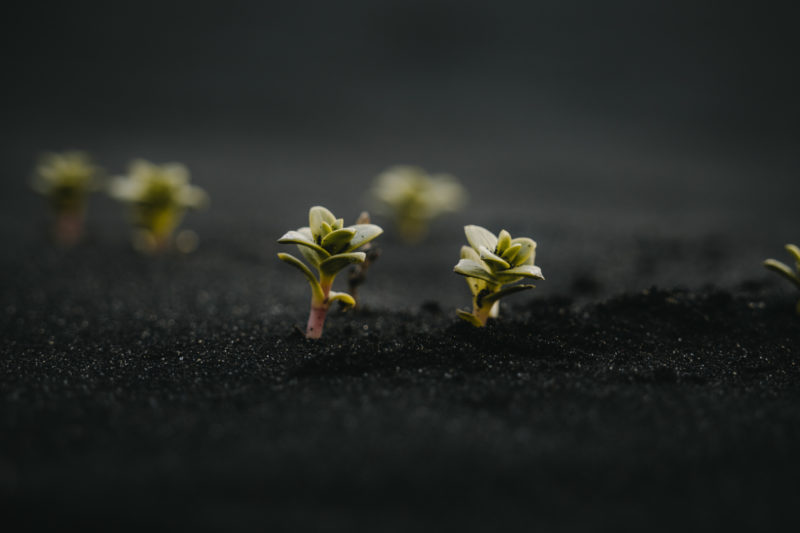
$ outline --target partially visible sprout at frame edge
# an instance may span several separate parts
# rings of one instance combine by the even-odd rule
[[[376,203],[376,211],[380,214],[392,217],[401,239],[410,243],[420,242],[427,234],[429,224],[435,218],[445,213],[458,211],[466,205],[468,196],[466,190],[455,177],[447,174],[437,174],[431,175],[421,168],[413,166],[396,166],[388,169],[377,177],[371,189],[371,194]]]
[[[100,188],[100,169],[93,164],[88,154],[78,151],[70,151],[61,153],[48,153],[41,156],[35,169],[31,183],[33,189],[47,198],[55,218],[53,236],[57,243],[64,246],[72,246],[82,239],[88,198],[90,193]]]
[[[501,298],[517,292],[534,288],[534,284],[513,284],[525,278],[543,280],[541,269],[534,265],[536,244],[531,238],[512,238],[507,231],[503,230],[496,236],[485,228],[474,225],[469,225],[464,228],[470,246],[463,246],[461,250],[461,259],[454,268],[455,272],[466,277],[473,296],[473,313],[457,309],[458,316],[476,327],[484,327],[489,318],[496,318],[499,313],[499,302]]]
[[[791,282],[800,290],[800,247],[793,244],[788,244],[784,247],[792,256],[795,262],[795,268],[794,270],[789,266],[782,262],[772,259],[768,259],[763,262],[765,267],[777,273]],[[800,302],[799,300],[796,309],[797,313],[800,314]]]
[[[355,306],[355,300],[348,293],[332,291],[332,284],[337,274],[349,265],[363,263],[366,259],[366,253],[355,251],[380,235],[384,231],[379,226],[372,224],[357,224],[345,227],[343,219],[338,219],[327,209],[321,206],[315,206],[309,209],[309,226],[287,232],[277,242],[284,244],[295,244],[302,255],[317,271],[318,277],[299,259],[287,253],[279,253],[278,257],[283,261],[295,267],[304,274],[311,288],[311,306],[306,331],[306,338],[317,339],[321,337],[327,312],[334,301],[339,301],[346,306]]]
[[[130,204],[133,223],[136,227],[134,235],[134,247],[140,251],[150,253],[160,252],[172,246],[172,236],[187,210],[205,207],[208,203],[208,195],[204,190],[189,183],[190,177],[189,171],[183,164],[175,163],[157,165],[144,160],[135,160],[130,165],[128,175],[114,178],[109,185],[109,193],[113,198]],[[196,236],[192,233],[181,233],[176,241],[180,251],[190,251],[196,244]]]

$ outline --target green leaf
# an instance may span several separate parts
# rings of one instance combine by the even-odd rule
[[[799,287],[800,287],[800,278],[793,272],[789,266],[779,261],[772,259],[766,259],[763,264],[766,268],[775,272],[784,277]]]
[[[373,240],[383,233],[383,229],[381,227],[374,224],[354,224],[356,225],[349,226],[345,229],[355,230],[355,234],[350,241],[347,251],[351,252]]]
[[[334,215],[327,209],[321,206],[312,206],[309,211],[309,227],[314,239],[321,238],[330,231],[330,226],[335,223],[336,219]],[[323,233],[323,222],[328,226],[328,231]]]
[[[492,269],[504,270],[510,268],[511,265],[503,259],[495,254],[485,247],[481,246],[479,249],[480,254],[480,258],[489,265],[495,267]]]
[[[515,257],[523,246],[519,243],[511,245],[501,254],[502,258],[509,262],[513,264]]]
[[[477,318],[473,314],[463,310],[457,308],[456,312],[458,317],[468,322],[472,325],[476,327],[484,327],[484,324]]]
[[[355,234],[355,230],[349,228],[345,228],[332,231],[326,235],[321,242],[321,246],[333,254],[337,253],[346,247]]]
[[[475,250],[479,250],[481,246],[485,246],[488,250],[495,250],[498,242],[497,237],[485,228],[475,225],[466,225],[464,229],[466,237],[469,243]]]
[[[319,269],[319,264],[329,256],[324,256],[316,250],[310,247],[303,245],[297,245],[297,249],[308,262],[315,267]]]
[[[800,248],[793,244],[788,244],[784,247],[794,258],[797,270],[800,271]]]
[[[535,258],[536,242],[529,238],[523,237],[512,239],[512,246],[519,243],[521,246],[520,250],[514,258],[512,262],[515,265],[523,265],[521,264],[533,265]]]
[[[342,218],[338,218],[340,219],[336,219],[336,220],[331,226],[334,231],[337,230],[342,229],[344,225],[344,219]]]
[[[469,246],[462,246],[460,253],[460,259],[469,259],[481,265],[482,261],[478,252]]]
[[[538,266],[530,265],[521,265],[507,270],[495,272],[494,274],[498,282],[504,285],[517,281],[523,278],[544,279],[542,275],[541,270]]]
[[[491,303],[495,302],[511,294],[518,292],[535,288],[535,285],[525,284],[515,285],[506,287],[486,296],[482,298],[482,304]]]
[[[317,244],[300,230],[296,231],[290,231],[283,235],[277,242],[284,244],[295,244],[311,248],[319,253],[326,258],[330,256],[331,254],[323,248]]]
[[[306,277],[311,287],[313,300],[320,302],[324,300],[324,294],[319,282],[309,268],[297,258],[287,253],[277,253],[279,259],[293,266],[302,272]]]
[[[497,279],[481,264],[469,259],[461,259],[454,268],[454,272],[469,277],[481,279],[491,283],[497,283]]]
[[[475,297],[487,288],[490,283],[485,280],[473,277],[466,277],[464,278],[468,285],[473,296]]]
[[[356,302],[354,298],[350,294],[343,292],[329,291],[328,303],[332,303],[335,301],[339,301],[343,303],[346,307],[351,307],[355,306]]]
[[[319,268],[322,273],[332,277],[344,268],[353,263],[363,263],[366,258],[366,254],[362,252],[353,252],[334,255],[326,259],[320,263]]]
[[[498,254],[502,255],[505,250],[511,245],[511,236],[508,231],[504,229],[500,231],[498,237],[498,241],[496,250]]]

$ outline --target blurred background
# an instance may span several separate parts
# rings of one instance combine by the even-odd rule
[[[541,295],[571,294],[595,298],[621,290],[708,283],[737,288],[743,281],[768,277],[758,263],[768,255],[783,259],[783,243],[800,241],[800,114],[797,57],[800,41],[792,3],[748,4],[687,1],[466,2],[453,0],[359,0],[347,2],[64,2],[21,6],[2,20],[3,59],[0,212],[5,263],[36,257],[46,240],[45,202],[30,191],[27,181],[39,152],[75,148],[89,151],[110,174],[122,173],[132,157],[187,163],[196,183],[210,192],[212,208],[185,219],[201,238],[194,271],[215,277],[245,266],[259,292],[305,300],[306,286],[293,271],[289,289],[273,281],[286,268],[274,258],[281,233],[306,224],[307,207],[322,203],[350,223],[368,203],[364,193],[376,175],[393,164],[413,164],[458,176],[471,192],[467,210],[435,221],[429,240],[414,249],[399,244],[387,225],[383,257],[374,270],[365,299],[376,305],[380,299],[411,307],[426,299],[464,306],[470,299],[461,279],[449,272],[457,260],[466,222],[534,237],[547,281],[540,284]],[[91,203],[85,252],[112,258],[129,253],[125,216],[114,202],[98,194]]]

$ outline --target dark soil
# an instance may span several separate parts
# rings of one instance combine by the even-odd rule
[[[761,530],[795,523],[800,463],[800,325],[791,300],[753,281],[734,291],[652,289],[586,304],[563,297],[511,297],[500,320],[481,331],[457,321],[452,310],[432,301],[404,311],[377,308],[330,316],[322,342],[307,341],[292,328],[303,321],[303,310],[265,309],[261,294],[247,288],[247,268],[238,269],[243,281],[214,279],[208,266],[193,278],[191,258],[145,259],[118,251],[105,259],[34,252],[35,260],[5,261],[0,358],[0,484],[4,521],[17,519],[35,529],[77,527],[142,530],[155,524],[183,529],[389,531],[531,528],[546,530]],[[582,280],[576,294],[593,283]]]

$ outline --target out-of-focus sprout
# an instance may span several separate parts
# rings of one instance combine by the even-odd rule
[[[299,259],[287,253],[278,253],[279,258],[302,272],[310,285],[312,294],[310,312],[306,330],[306,338],[317,339],[321,337],[327,312],[334,301],[338,301],[347,306],[355,306],[355,300],[350,294],[331,290],[334,279],[338,273],[349,265],[363,263],[366,259],[366,253],[357,251],[384,232],[379,226],[367,223],[344,227],[343,219],[338,219],[327,209],[321,206],[314,206],[309,211],[309,226],[285,233],[277,242],[284,244],[296,244],[301,254],[318,271],[318,277]]]
[[[377,177],[371,189],[371,193],[376,203],[376,211],[392,218],[400,236],[404,241],[412,243],[421,241],[427,234],[430,222],[439,215],[460,210],[466,204],[468,196],[466,190],[455,177],[447,174],[439,174],[431,175],[421,168],[413,166],[396,166],[388,169]]]
[[[365,262],[354,264],[348,276],[348,291],[355,301],[355,308],[359,307],[358,289],[366,280],[368,271],[371,266],[381,256],[381,250],[373,245],[375,243],[369,242],[364,245],[359,249],[366,254]],[[364,210],[356,220],[356,224],[370,224],[371,220],[369,213]]]
[[[789,266],[782,262],[772,259],[768,259],[764,261],[763,265],[767,268],[777,273],[795,285],[800,290],[800,247],[793,244],[787,244],[785,248],[793,258],[795,263],[795,268],[794,270]],[[799,300],[796,309],[797,313],[800,314],[800,302]]]
[[[172,234],[181,221],[187,209],[197,209],[208,205],[208,196],[204,190],[189,183],[190,177],[189,171],[183,164],[175,163],[156,165],[144,160],[134,160],[130,165],[128,175],[114,178],[109,185],[109,193],[113,198],[130,204],[133,222],[136,228],[134,232],[133,242],[136,249],[148,253],[161,252],[172,245]],[[185,235],[181,234],[177,240],[181,250],[188,251],[191,244],[196,245],[196,237],[192,232]],[[183,247],[183,242],[190,243]]]
[[[82,239],[89,192],[90,193],[100,187],[99,178],[101,171],[85,152],[69,151],[61,153],[48,153],[41,156],[34,172],[31,183],[34,190],[47,198],[55,218],[53,234],[57,243],[64,246],[72,246]]]
[[[454,268],[455,272],[466,277],[473,296],[473,313],[457,309],[458,316],[477,327],[483,327],[489,318],[496,318],[499,313],[499,300],[507,295],[536,287],[528,284],[511,285],[525,278],[544,280],[541,269],[534,265],[536,244],[531,238],[512,238],[507,231],[503,230],[496,236],[485,228],[474,225],[469,225],[464,228],[469,245],[461,248],[461,259]]]

